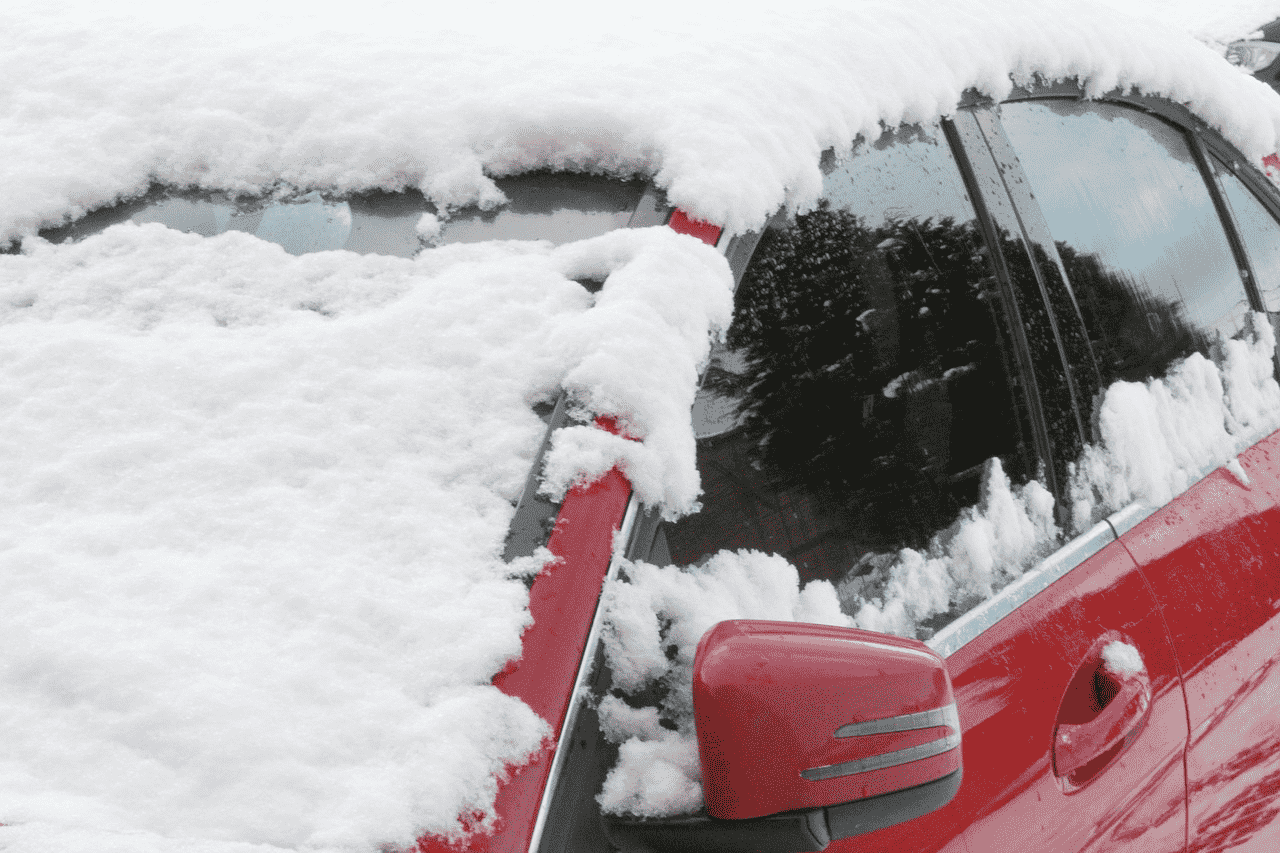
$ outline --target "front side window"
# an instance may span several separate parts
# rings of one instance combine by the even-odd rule
[[[925,638],[1006,583],[1054,544],[1053,497],[1033,479],[1040,469],[1027,419],[1028,397],[1014,351],[1010,287],[1002,283],[944,127],[902,128],[825,165],[824,197],[815,208],[767,227],[737,290],[733,323],[704,380],[696,415],[702,510],[663,527],[606,590],[606,618],[596,714],[605,737],[623,747],[598,753],[618,760],[601,784],[598,801],[605,814],[653,816],[695,812],[702,802],[689,680],[698,639],[713,622],[728,618],[782,619],[845,625]]]
[[[840,580],[873,553],[923,546],[977,498],[984,462],[996,456],[1016,481],[1034,472],[1009,378],[1011,359],[1004,307],[976,217],[940,128],[892,133],[840,163],[828,163],[824,197],[818,208],[767,229],[739,288],[728,343],[707,375],[701,401],[716,417],[703,417],[698,456],[704,491],[702,511],[665,529],[670,561],[684,566],[704,560],[721,549],[751,549],[782,555],[796,566],[802,579]]]

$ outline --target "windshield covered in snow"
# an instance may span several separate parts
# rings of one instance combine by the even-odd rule
[[[626,226],[646,186],[641,181],[623,181],[598,175],[540,172],[496,180],[506,202],[451,211],[438,209],[418,191],[366,193],[339,200],[314,192],[273,199],[173,193],[161,190],[144,197],[96,211],[71,224],[42,232],[52,242],[81,239],[119,222],[159,223],[183,232],[211,236],[231,231],[245,232],[282,246],[292,254],[342,249],[364,254],[373,253],[411,257],[424,246],[499,240],[548,240],[557,245],[599,235]]]

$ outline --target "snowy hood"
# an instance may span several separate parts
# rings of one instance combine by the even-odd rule
[[[1077,77],[1094,93],[1132,87],[1186,104],[1256,160],[1278,147],[1280,98],[1262,84],[1227,65],[1210,44],[1247,33],[1280,11],[1267,3],[1245,2],[1209,13],[1188,3],[1001,2],[914,0],[851,0],[841,3],[800,3],[787,12],[750,6],[653,2],[631,12],[602,11],[597,4],[483,4],[443,13],[401,3],[338,13],[244,4],[169,13],[61,9],[57,14],[10,9],[0,42],[0,240],[8,240],[160,184],[257,193],[288,186],[337,192],[415,187],[443,206],[492,201],[500,196],[488,178],[542,167],[651,176],[677,206],[736,231],[757,227],[782,204],[803,209],[820,194],[819,154],[900,124],[952,112],[967,88],[999,98],[1019,79]]]

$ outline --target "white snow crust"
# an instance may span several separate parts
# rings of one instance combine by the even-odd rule
[[[506,530],[544,427],[529,406],[565,386],[583,412],[618,415],[638,439],[636,482],[666,484],[649,498],[687,507],[698,494],[689,413],[698,366],[731,310],[728,268],[714,249],[664,228],[623,230],[556,249],[545,243],[464,244],[430,251],[413,260],[332,252],[301,256],[237,231],[211,239],[127,223],[74,245],[27,241],[25,254],[0,256],[0,572],[0,716],[6,736],[0,764],[0,845],[9,850],[372,849],[411,843],[421,832],[456,833],[459,814],[491,815],[496,776],[525,757],[548,732],[546,723],[488,681],[519,653],[528,595],[517,575],[537,566],[508,566],[499,559]],[[572,279],[608,276],[595,297]],[[580,475],[560,450],[565,478]]]
[[[1247,487],[1249,480],[1236,455],[1280,426],[1280,389],[1273,375],[1274,330],[1263,314],[1253,314],[1245,339],[1220,341],[1211,360],[1196,353],[1175,366],[1165,377],[1141,383],[1117,382],[1108,389],[1097,416],[1101,442],[1088,446],[1075,467],[1070,487],[1073,524],[1079,531],[1102,517],[1135,502],[1151,507],[1162,506],[1217,466],[1225,466]]]
[[[926,552],[909,549],[867,557],[837,586],[819,580],[800,588],[798,571],[778,555],[721,551],[701,566],[660,568],[636,563],[608,589],[605,645],[615,688],[624,695],[642,696],[658,688],[667,692],[660,706],[633,707],[613,695],[599,703],[603,732],[623,747],[599,798],[605,811],[655,817],[684,813],[702,806],[691,690],[694,651],[702,633],[724,618],[759,618],[820,622],[926,639],[941,619],[960,615],[1014,580],[1062,544],[1066,534],[1055,524],[1053,496],[1036,480],[1014,488],[996,458],[988,461],[978,503],[934,538]],[[1280,426],[1280,387],[1272,374],[1276,337],[1264,314],[1253,314],[1242,339],[1218,341],[1211,360],[1196,353],[1174,365],[1166,377],[1141,383],[1117,382],[1105,391],[1099,413],[1100,441],[1085,448],[1071,484],[1075,532],[1134,501],[1155,508],[1178,496],[1219,464],[1228,467],[1246,488],[1249,482],[1237,454]],[[1136,649],[1115,641],[1103,649],[1104,663],[1119,675],[1144,669]],[[664,716],[676,726],[674,730],[657,725]]]
[[[1139,674],[1145,671],[1145,665],[1138,649],[1131,644],[1121,641],[1112,641],[1103,647],[1101,654],[1104,667],[1110,672],[1120,677]]]
[[[1081,77],[1093,93],[1131,86],[1184,103],[1226,134],[1255,162],[1278,147],[1280,100],[1267,86],[1237,71],[1192,34],[1211,40],[1246,33],[1280,13],[1280,3],[1242,0],[1197,10],[1193,3],[984,0],[798,0],[784,9],[741,3],[728,15],[719,3],[660,0],[632,9],[570,3],[477,2],[427,10],[405,3],[363,3],[351,9],[237,3],[169,10],[82,3],[10,5],[0,40],[0,243],[147,189],[152,184],[263,194],[283,185],[330,192],[417,187],[442,207],[496,203],[502,196],[488,178],[542,167],[652,176],[676,205],[736,232],[759,226],[780,207],[806,208],[821,195],[820,154],[905,122],[926,121],[952,110],[967,87],[1001,98],[1015,79]]]
[[[441,247],[411,261],[329,252],[298,258],[248,235],[184,236],[156,226],[119,226],[77,245],[49,246],[33,234],[156,186],[249,194],[418,189],[442,209],[503,202],[491,178],[544,168],[651,177],[674,204],[736,232],[759,226],[781,206],[804,210],[821,194],[820,153],[951,111],[968,87],[1000,98],[1016,80],[1077,76],[1095,93],[1128,86],[1186,103],[1255,160],[1278,147],[1280,98],[1224,63],[1212,47],[1279,14],[1276,4],[1245,0],[1207,12],[1193,4],[888,0],[792,3],[787,10],[661,0],[633,10],[575,3],[365,4],[349,9],[240,3],[164,8],[67,2],[6,8],[0,40],[0,244],[21,240],[22,254],[0,256],[0,574],[6,587],[0,614],[0,845],[9,851],[362,850],[409,844],[420,832],[458,833],[460,813],[491,817],[496,774],[534,749],[547,727],[488,681],[518,651],[527,594],[499,556],[512,505],[543,430],[528,405],[568,387],[579,415],[614,414],[640,443],[568,429],[550,454],[549,493],[621,463],[642,496],[671,516],[694,508],[698,491],[688,410],[709,337],[729,319],[728,271],[712,250],[662,231],[618,234],[563,247],[510,243]],[[993,465],[982,504],[935,550],[883,567],[880,586],[839,593],[861,623],[906,633],[954,596],[983,595],[1052,540],[1043,490],[1013,489]],[[777,558],[746,554],[713,558],[674,631],[679,661],[714,614],[847,622],[832,586],[800,586]],[[684,706],[664,710],[675,729],[606,701],[601,707],[634,764],[610,777],[606,806],[660,813],[698,800]],[[1111,463],[1082,464],[1079,512],[1089,516],[1127,495],[1155,494],[1239,439],[1208,439],[1176,472],[1129,461],[1123,490],[1089,478]],[[1235,423],[1258,429],[1275,410],[1251,349],[1220,379]],[[660,667],[640,605],[634,636],[612,625],[614,650],[636,647],[635,682],[681,679]],[[628,583],[652,598],[691,583],[670,569],[636,566]],[[594,299],[571,280],[608,273],[605,289]],[[440,223],[424,217],[417,230],[429,242]],[[1120,426],[1101,448],[1127,447]]]

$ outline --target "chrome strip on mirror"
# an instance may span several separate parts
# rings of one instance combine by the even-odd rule
[[[950,735],[916,746],[862,759],[808,769],[801,772],[800,776],[809,781],[817,781],[888,768],[939,755],[959,747],[961,742],[961,734],[957,731]]]
[[[834,736],[840,738],[879,734],[897,733],[941,726],[949,726],[959,733],[960,727],[957,707],[954,702],[945,707],[909,714],[848,724],[841,727],[835,731]]]

